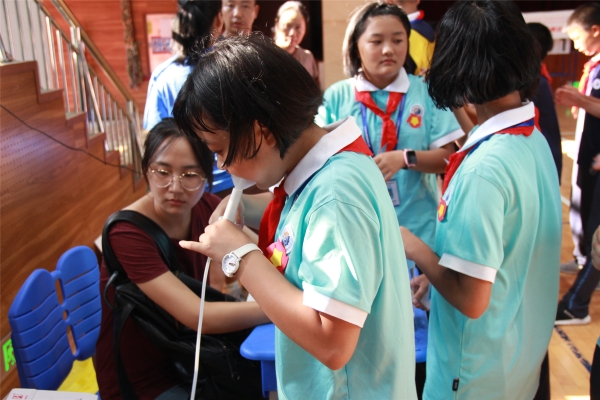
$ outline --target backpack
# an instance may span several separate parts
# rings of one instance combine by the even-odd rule
[[[120,340],[122,331],[128,318],[133,320],[160,350],[166,353],[184,383],[191,383],[194,371],[196,332],[182,324],[146,296],[129,278],[113,252],[108,238],[111,227],[117,222],[126,221],[144,230],[155,242],[163,260],[170,270],[189,288],[200,297],[202,283],[184,274],[177,260],[174,247],[170,239],[161,227],[152,220],[137,212],[129,210],[122,210],[110,216],[103,229],[102,244],[104,261],[110,277],[104,290],[104,301],[114,312],[114,351],[121,394],[124,400],[137,400],[137,396],[128,377],[120,357]],[[261,398],[261,378],[260,363],[246,359],[240,355],[239,348],[252,329],[222,334],[202,334],[200,357],[200,368],[196,395],[203,399],[221,399],[225,400]],[[234,302],[236,299],[207,286],[205,301]],[[106,295],[109,286],[115,286],[114,304],[110,304]]]

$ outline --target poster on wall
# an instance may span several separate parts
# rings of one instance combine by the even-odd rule
[[[172,56],[171,49],[171,38],[172,34],[171,27],[172,21],[176,14],[147,14],[146,19],[148,47],[149,56],[150,72],[153,72],[157,66],[168,59]]]
[[[530,12],[523,13],[524,20],[528,23],[535,22],[543,24],[551,31],[554,42],[552,50],[547,54],[551,55],[562,54],[567,54],[571,52],[571,42],[565,32],[563,32],[563,28],[566,24],[569,17],[573,12],[573,10],[562,10],[558,11]]]

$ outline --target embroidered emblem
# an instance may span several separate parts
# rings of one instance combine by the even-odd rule
[[[276,241],[267,247],[267,257],[277,270],[283,274],[288,263],[289,259],[286,253],[284,245],[281,241]]]
[[[447,208],[447,204],[445,200],[443,199],[441,199],[439,204],[437,213],[438,215],[438,219],[441,223],[444,219],[446,214]]]
[[[424,110],[422,106],[418,104],[414,105],[410,108],[410,114],[406,122],[413,128],[419,128],[422,124],[422,120],[424,112]]]
[[[286,254],[290,253],[293,247],[294,243],[294,236],[293,231],[290,225],[288,225],[284,227],[283,232],[280,237],[280,241],[281,241],[285,249]]]
[[[450,203],[453,190],[453,186],[447,188],[445,193],[442,197],[439,204],[437,213],[438,215],[438,219],[441,223],[444,220]]]
[[[600,88],[600,79],[594,79],[592,83],[592,88],[595,90],[599,90]]]

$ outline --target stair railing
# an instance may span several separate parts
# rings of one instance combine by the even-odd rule
[[[136,171],[135,178],[141,178],[141,166],[142,148],[140,140],[140,128],[139,113],[133,97],[71,13],[62,0],[51,0],[57,12],[53,15],[41,0],[1,0],[0,12],[5,23],[0,25],[0,62],[36,60],[39,66],[39,80],[42,90],[50,90],[63,89],[67,116],[82,113],[86,114],[86,123],[88,135],[92,137],[105,132],[105,150],[120,152],[120,166],[128,166]],[[56,18],[56,13],[64,18],[62,26]],[[94,68],[89,65],[86,56],[90,57],[94,62]]]

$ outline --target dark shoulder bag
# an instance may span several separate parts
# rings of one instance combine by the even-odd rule
[[[166,265],[184,284],[200,297],[202,283],[184,274],[179,266],[171,240],[155,222],[135,211],[123,210],[110,216],[103,229],[102,244],[104,261],[110,276],[104,292],[104,301],[114,312],[114,351],[121,394],[124,400],[137,400],[137,396],[128,378],[120,356],[120,337],[126,321],[129,317],[138,325],[157,347],[168,355],[183,382],[192,383],[194,367],[196,332],[186,327],[147,297],[129,278],[113,252],[108,239],[110,230],[114,223],[121,221],[129,222],[142,229],[154,240]],[[242,358],[238,349],[252,330],[247,329],[231,333],[214,335],[202,335],[197,395],[204,399],[248,399],[261,398],[260,363]],[[207,286],[205,301],[234,302],[234,298]],[[114,304],[110,304],[106,296],[107,290],[110,285],[115,287]]]

